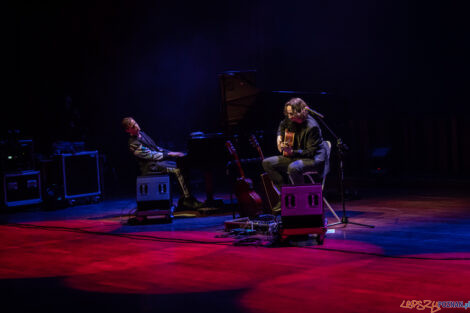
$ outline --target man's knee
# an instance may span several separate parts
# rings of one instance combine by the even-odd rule
[[[271,157],[264,159],[262,162],[263,169],[266,171],[269,171],[273,169],[273,164],[277,161],[272,157]]]
[[[300,163],[298,162],[294,162],[290,164],[287,169],[287,173],[290,175],[298,175],[303,173],[303,165]]]

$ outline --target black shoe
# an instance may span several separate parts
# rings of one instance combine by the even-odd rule
[[[194,197],[192,196],[188,196],[190,197],[184,197],[180,198],[178,202],[177,209],[178,211],[191,210],[196,210],[202,207],[203,205],[203,203],[199,201]]]

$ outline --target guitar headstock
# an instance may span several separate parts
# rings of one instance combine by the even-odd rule
[[[259,147],[259,143],[255,135],[253,134],[249,137],[249,141],[251,145],[255,148],[258,148]]]
[[[237,166],[239,170],[240,176],[240,177],[244,178],[244,172],[242,168],[235,148],[230,140],[227,140],[225,144],[230,153],[234,159]]]
[[[262,152],[261,148],[257,139],[255,135],[253,133],[249,138],[249,140],[251,144],[258,152],[260,156],[261,160],[265,159],[264,158],[264,156]]]
[[[229,151],[229,152],[232,156],[236,156],[237,155],[236,150],[231,141],[229,140],[227,140],[225,144],[227,148]]]

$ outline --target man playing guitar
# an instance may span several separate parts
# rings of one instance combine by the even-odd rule
[[[285,117],[279,124],[277,135],[277,145],[279,152],[283,155],[269,157],[263,160],[263,167],[273,182],[280,189],[281,185],[289,183],[289,175],[294,184],[304,184],[303,173],[310,171],[319,170],[324,165],[326,156],[326,150],[323,144],[323,140],[320,127],[316,120],[308,114],[308,107],[302,99],[298,98],[292,98],[284,105],[284,113]],[[273,213],[280,213],[280,201],[273,209]]]

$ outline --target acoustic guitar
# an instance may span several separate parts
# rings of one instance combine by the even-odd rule
[[[248,178],[246,178],[237,153],[231,141],[227,141],[226,146],[233,158],[238,169],[240,178],[239,176],[235,184],[235,194],[237,198],[239,205],[239,212],[241,217],[254,217],[259,214],[262,210],[262,202],[261,198],[253,189],[253,182]]]
[[[276,186],[275,186],[267,173],[260,174],[262,184],[266,195],[266,199],[268,200],[269,208],[272,210],[275,205],[280,201],[280,192]],[[261,148],[255,135],[251,135],[249,139],[251,144],[257,151],[262,162],[265,159]]]
[[[290,148],[290,151],[292,148],[294,143],[294,139],[295,133],[293,132],[291,132],[286,129],[285,131],[284,140],[284,147],[286,147]],[[284,149],[283,154],[283,156],[287,157],[290,156]]]

